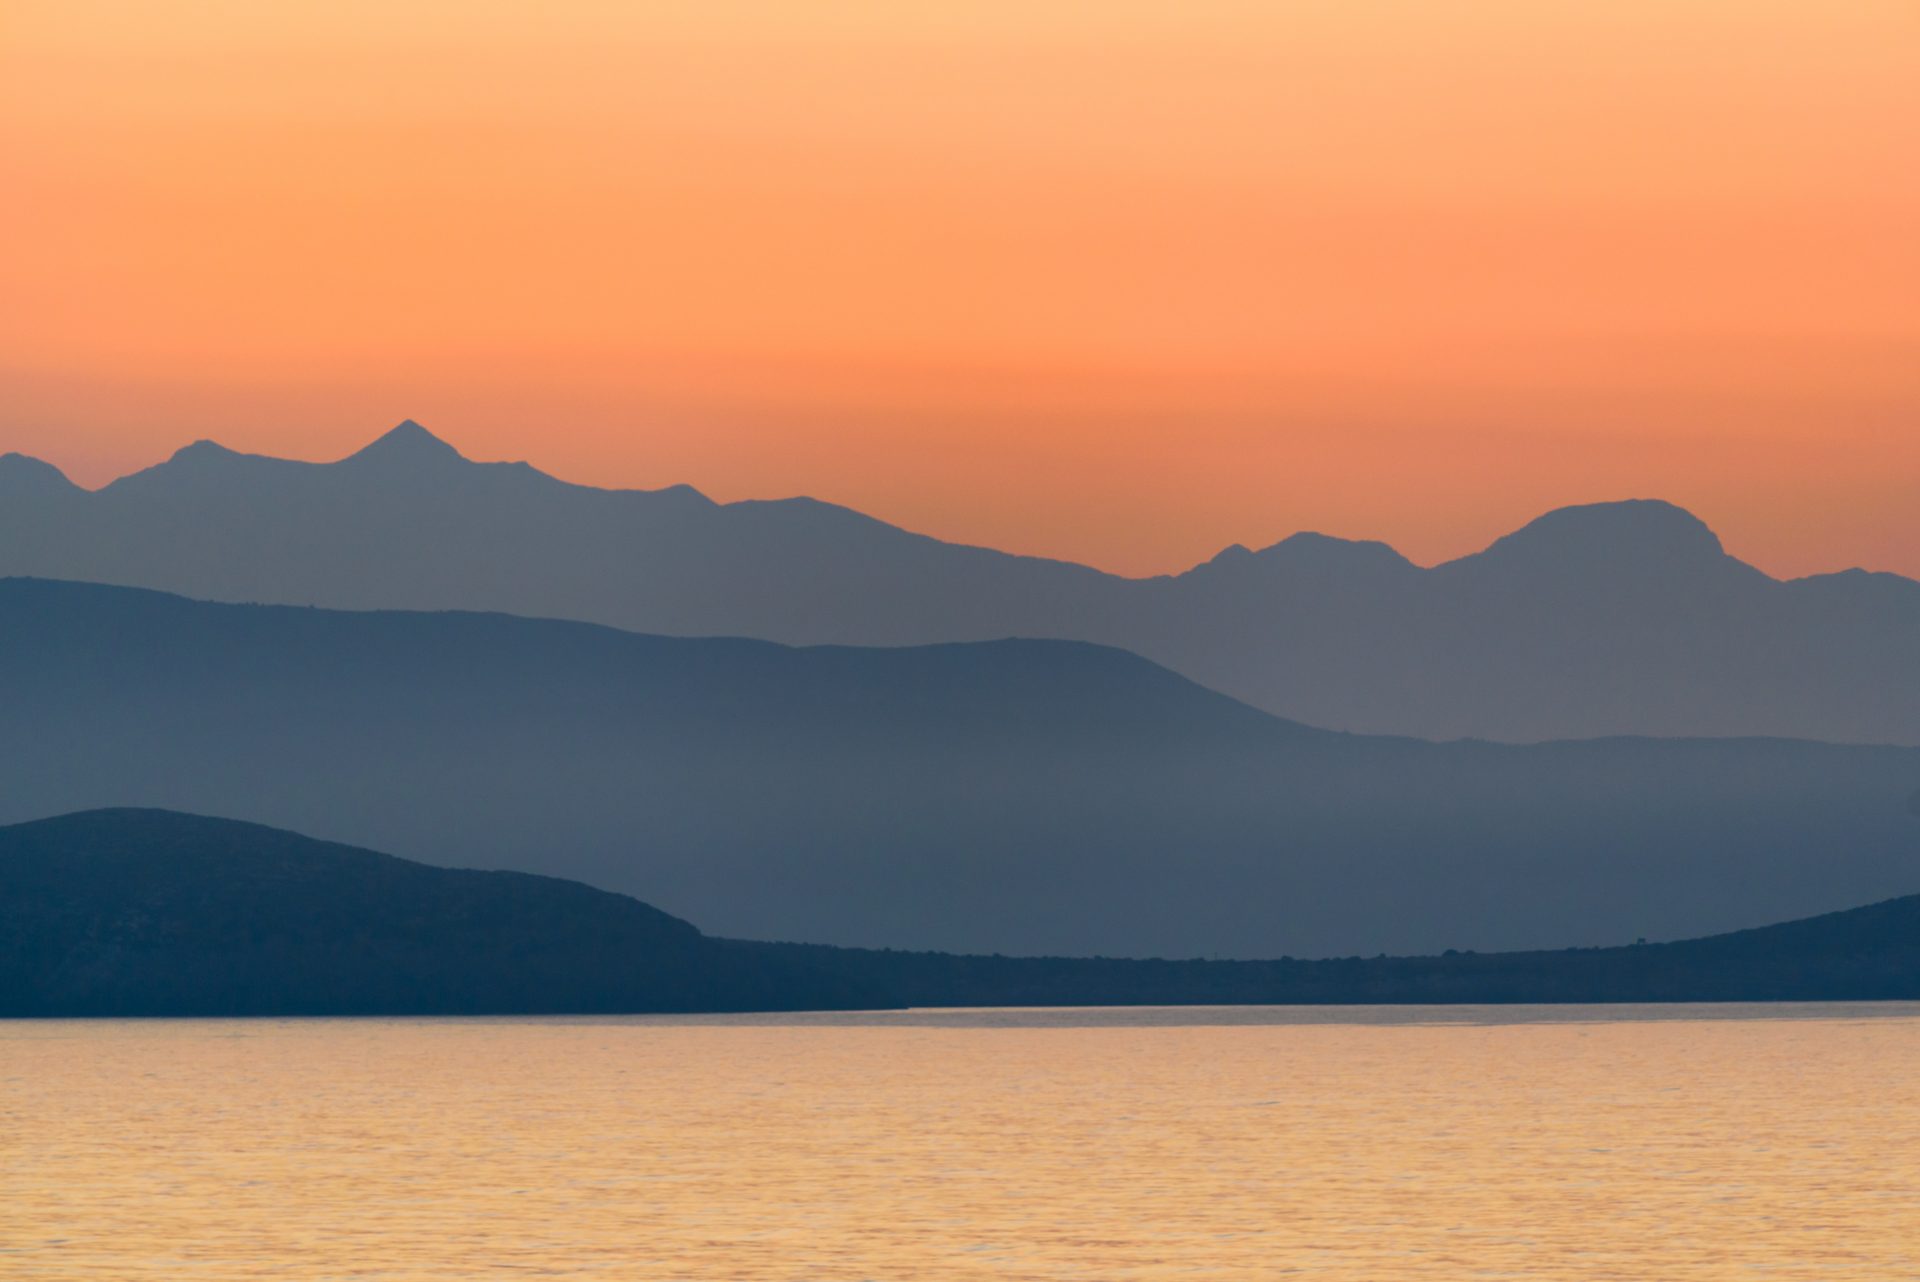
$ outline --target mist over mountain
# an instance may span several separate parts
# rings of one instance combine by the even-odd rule
[[[1920,895],[1734,934],[1663,945],[1526,953],[1232,962],[1008,957],[846,949],[715,939],[638,901],[547,877],[436,868],[256,825],[161,811],[88,811],[0,829],[0,1016],[626,1013],[898,1006],[1255,1003],[1728,1001],[1913,999],[1920,996]]]
[[[1023,641],[870,649],[643,636],[585,624],[469,614],[367,613],[202,603],[142,590],[18,579],[0,586],[0,823],[105,806],[148,806],[247,819],[445,865],[509,868],[581,879],[735,937],[980,952],[1247,957],[1550,947],[1696,936],[1884,899],[1911,890],[1920,876],[1920,833],[1908,805],[1920,777],[1920,751],[1779,741],[1604,740],[1524,746],[1359,737],[1275,719],[1120,650],[1073,642]]]
[[[1085,640],[1126,648],[1257,707],[1314,725],[1365,732],[1523,741],[1608,735],[1778,735],[1864,743],[1920,744],[1920,582],[1858,571],[1780,582],[1727,555],[1706,525],[1672,505],[1641,500],[1554,511],[1478,553],[1427,570],[1383,545],[1302,533],[1255,552],[1236,546],[1184,574],[1132,581],[1076,565],[945,543],[810,498],[716,504],[689,487],[617,492],[567,484],[521,464],[475,464],[410,421],[343,461],[315,464],[244,455],[201,441],[161,464],[89,493],[43,462],[0,457],[0,573],[145,586],[207,599],[370,609],[469,609],[591,621],[660,635],[752,637],[797,644],[913,645],[1017,636]]]

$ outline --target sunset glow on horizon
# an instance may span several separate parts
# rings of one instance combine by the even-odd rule
[[[1624,497],[1664,497],[1697,512],[1737,555],[1781,576],[1859,566],[1920,575],[1920,8],[1901,2],[1638,0],[1573,9],[1501,0],[1451,7],[1400,0],[1188,4],[150,4],[25,0],[0,15],[0,441],[96,486],[204,436],[250,452],[333,459],[411,416],[477,459],[524,458],[568,480],[619,487],[689,483],[720,499],[809,493],[930,534],[1141,574],[1182,569],[1235,542],[1258,546],[1300,529],[1386,540],[1424,564],[1465,554],[1552,506]]]

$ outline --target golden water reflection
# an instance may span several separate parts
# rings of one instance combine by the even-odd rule
[[[512,1276],[643,1279],[1306,1278],[1349,1279],[1884,1279],[1920,1277],[1920,1007],[1442,1012],[1378,1011],[992,1012],[798,1019],[0,1023],[0,1276],[9,1279],[437,1279]]]

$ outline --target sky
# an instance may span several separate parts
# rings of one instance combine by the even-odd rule
[[[40,455],[94,486],[204,436],[250,451],[330,459],[412,416],[474,457],[526,459],[573,481],[640,488],[687,482],[720,499],[811,493],[935,535],[1143,573],[1181,569],[1235,542],[1260,547],[1298,529],[1385,539],[1423,563],[1464,554],[1552,506],[1662,496],[1706,518],[1735,553],[1783,576],[1858,565],[1920,575],[1920,8],[1910,0],[1381,0],[590,2],[0,0],[0,448]]]

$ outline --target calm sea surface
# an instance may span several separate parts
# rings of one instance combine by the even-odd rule
[[[986,1012],[843,1017],[578,1020],[0,1023],[0,1279],[430,1279],[510,1276],[623,1279],[1318,1278],[1356,1279],[1920,1279],[1920,1006]]]

